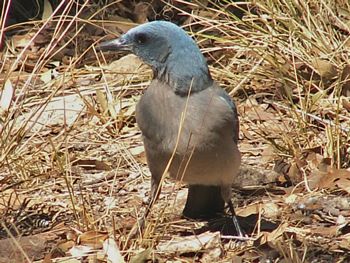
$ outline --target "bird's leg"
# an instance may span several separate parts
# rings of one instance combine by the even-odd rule
[[[143,220],[142,222],[143,224],[156,200],[157,200],[160,194],[160,189],[161,185],[160,184],[160,180],[158,176],[154,176],[152,173],[151,180],[151,189],[149,198],[147,202],[147,207],[144,215],[142,219]],[[142,226],[143,228],[143,225]]]
[[[227,186],[225,185],[221,187],[221,193],[223,198],[228,205],[232,217],[232,221],[236,229],[238,237],[244,238],[245,237],[244,232],[241,227],[238,221],[234,208],[231,198],[232,194],[231,186]]]
[[[148,200],[148,204],[149,208],[150,209],[158,198],[160,194],[160,178],[159,180],[158,176],[153,176],[152,174],[151,181],[151,188],[150,195]]]
[[[231,200],[231,199],[227,201],[229,208],[229,209],[231,213],[232,217],[232,220],[237,232],[237,235],[240,237],[245,237],[244,232],[240,226],[235,212],[233,204]]]
[[[147,207],[144,215],[142,219],[142,225],[144,223],[151,209],[158,198],[160,194],[160,190],[161,186],[160,181],[158,177],[152,175],[151,178],[151,189],[149,198],[147,202]]]
[[[221,187],[214,185],[188,185],[188,194],[184,210],[183,209],[183,214],[186,218],[197,219],[209,219],[216,218],[218,214],[222,214],[224,212],[225,202],[222,196],[221,191]]]
[[[155,176],[152,175],[151,180],[151,188],[150,195],[147,201],[147,206],[144,214],[138,219],[137,224],[135,224],[133,228],[130,232],[128,238],[128,240],[132,239],[136,237],[138,233],[141,233],[144,227],[146,220],[147,217],[151,209],[155,202],[158,198],[160,193],[160,181],[159,177]]]

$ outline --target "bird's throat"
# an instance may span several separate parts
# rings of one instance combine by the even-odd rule
[[[193,93],[199,92],[208,88],[213,84],[213,80],[209,74],[205,72],[199,72],[202,73],[197,75],[189,74],[185,74],[181,75],[177,74],[167,67],[163,67],[159,69],[153,69],[154,79],[158,79],[157,80],[168,85],[173,89],[175,93],[181,96],[186,96]]]

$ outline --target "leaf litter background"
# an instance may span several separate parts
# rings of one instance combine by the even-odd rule
[[[350,243],[349,213],[350,209],[350,131],[350,64],[350,7],[348,1],[258,1],[236,4],[230,1],[91,1],[51,3],[43,1],[42,20],[6,26],[6,38],[2,30],[0,122],[1,143],[0,152],[0,262],[147,262],[348,262]],[[94,44],[119,35],[139,23],[156,19],[167,19],[183,26],[196,40],[208,60],[213,77],[228,91],[237,104],[241,123],[239,147],[243,156],[243,164],[235,185],[235,204],[243,222],[250,224],[252,239],[240,245],[224,233],[205,231],[208,223],[181,219],[181,212],[186,199],[186,186],[166,179],[161,196],[149,216],[142,236],[131,237],[129,233],[143,214],[150,187],[150,175],[147,168],[140,133],[134,118],[135,105],[151,79],[151,71],[134,56],[96,52]],[[5,28],[4,19],[6,13],[2,13],[1,24]]]

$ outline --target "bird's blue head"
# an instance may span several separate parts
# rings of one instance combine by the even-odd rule
[[[167,83],[172,87],[177,94],[182,95],[187,95],[189,91],[196,92],[204,89],[210,86],[213,81],[210,75],[206,60],[195,42],[183,29],[172,23],[164,21],[154,21],[137,26],[130,30],[119,38],[103,43],[98,47],[102,50],[125,50],[133,53],[137,56],[152,68],[154,73],[154,78]]]

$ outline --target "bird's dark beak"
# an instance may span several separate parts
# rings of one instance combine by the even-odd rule
[[[99,50],[104,51],[131,51],[131,44],[128,40],[128,38],[124,35],[119,38],[103,42],[98,45],[97,46],[96,48],[99,52]]]

